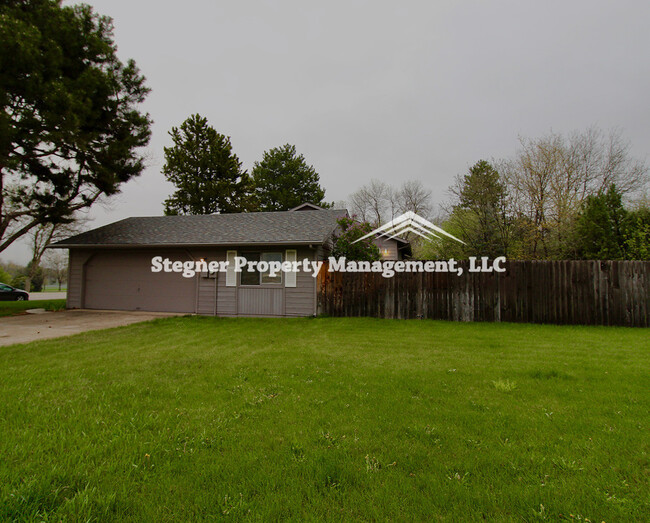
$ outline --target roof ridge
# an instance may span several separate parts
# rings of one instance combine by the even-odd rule
[[[254,211],[248,212],[226,213],[198,214],[167,215],[150,216],[152,215],[144,216],[132,216],[112,223],[118,223],[126,220],[148,218],[179,218],[202,217],[231,216],[243,216],[260,215],[264,214],[269,215],[287,214],[291,213],[292,215],[297,213],[295,211],[287,210],[282,211]],[[310,214],[313,215],[318,216],[320,212],[349,212],[344,208],[328,208]]]

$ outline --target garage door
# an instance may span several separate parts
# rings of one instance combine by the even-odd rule
[[[179,273],[151,273],[151,253],[133,252],[109,252],[95,254],[85,265],[84,306],[90,309],[108,309],[171,312],[184,312],[193,313],[196,309],[196,278],[183,278]],[[174,260],[188,260],[188,255],[179,253],[159,253],[155,255],[162,255]]]

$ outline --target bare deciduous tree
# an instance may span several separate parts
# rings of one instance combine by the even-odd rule
[[[50,250],[45,255],[45,259],[44,261],[49,274],[57,281],[59,292],[62,288],[62,284],[67,282],[68,258],[67,253],[63,250]]]
[[[28,266],[29,271],[27,275],[26,290],[30,290],[30,285],[33,274],[39,267],[47,246],[55,242],[80,232],[83,230],[88,219],[77,217],[76,220],[70,223],[47,223],[39,225],[33,228],[28,234],[32,254],[32,258]]]
[[[32,263],[36,265],[40,264],[42,258],[48,245],[54,243],[72,235],[80,233],[85,227],[87,220],[86,218],[77,218],[74,222],[62,224],[46,224],[40,225],[31,230],[29,234],[30,243],[32,254]]]
[[[383,182],[373,179],[370,183],[362,187],[350,196],[351,211],[362,221],[370,223],[375,227],[384,222],[390,207],[388,203],[391,191],[391,188]]]
[[[399,209],[400,213],[411,211],[425,218],[429,218],[432,211],[431,191],[425,188],[422,182],[418,180],[411,180],[403,183],[398,192],[399,204]]]
[[[572,133],[566,137],[555,132],[536,139],[520,138],[520,148],[513,159],[497,162],[498,169],[506,180],[511,196],[512,212],[527,219],[531,253],[533,257],[548,257],[561,251],[573,224],[573,220],[579,207],[586,197],[597,193],[615,184],[622,194],[631,196],[646,187],[648,179],[648,168],[644,162],[631,157],[629,143],[622,138],[620,131],[615,130],[605,134],[599,128],[591,127],[585,131]]]
[[[408,211],[412,211],[424,217],[428,217],[432,211],[431,191],[425,188],[421,181],[416,180],[404,182],[401,187],[397,189],[383,182],[377,180],[373,180],[368,184],[362,187],[351,195],[349,200],[352,213],[357,215],[360,220],[365,221],[377,226],[393,219],[398,215]]]

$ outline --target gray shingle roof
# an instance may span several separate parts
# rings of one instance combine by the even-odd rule
[[[346,210],[329,210],[294,212],[289,211],[223,214],[215,215],[138,217],[128,218],[57,242],[51,247],[113,246],[200,245],[304,244],[310,243],[321,244],[327,241],[337,226],[336,219],[347,214]]]

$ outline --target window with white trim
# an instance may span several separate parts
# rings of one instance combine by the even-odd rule
[[[271,276],[268,270],[262,272],[256,269],[250,272],[248,264],[242,268],[240,279],[241,286],[253,286],[282,284],[282,272],[280,271]],[[276,262],[282,263],[283,259],[281,252],[248,252],[241,254],[246,258],[247,262]]]

